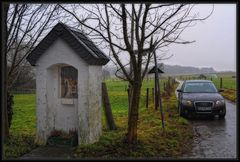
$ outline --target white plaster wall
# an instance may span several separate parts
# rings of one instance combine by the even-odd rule
[[[70,131],[68,130],[74,130],[78,128],[77,116],[74,114],[77,114],[78,103],[77,102],[78,99],[72,99],[75,100],[74,105],[70,105],[62,104],[60,96],[60,89],[59,66],[55,65],[47,69],[47,97],[47,110],[48,108],[47,114],[48,122],[47,124],[48,128],[48,132],[49,132],[54,129],[58,130],[62,130],[68,132]]]
[[[36,96],[37,98],[36,102],[37,106],[36,114],[37,124],[37,130],[35,142],[40,145],[44,145],[46,144],[47,136],[46,132],[47,128],[46,117],[47,119],[47,108],[46,103],[47,105],[46,88],[46,70],[39,66],[36,66],[36,83],[37,81],[36,88]]]
[[[89,90],[88,97],[89,95],[89,126],[90,132],[89,137],[91,140],[92,141],[98,141],[99,138],[102,132],[101,115],[102,94],[102,67],[100,66],[89,66],[89,87],[91,87]]]
[[[78,139],[79,143],[90,143],[89,136],[89,114],[89,105],[88,100],[89,82],[88,78],[89,74],[88,71],[88,67],[87,65],[87,69],[78,69],[78,100],[78,120],[79,124],[78,131]]]
[[[37,98],[37,135],[36,142],[39,144],[45,144],[48,137],[52,129],[61,129],[67,131],[75,128],[78,130],[79,140],[79,144],[84,143],[92,143],[98,140],[101,133],[101,94],[102,72],[102,66],[90,66],[83,60],[61,39],[57,39],[45,52],[36,63]],[[65,105],[61,103],[59,84],[58,68],[62,65],[70,65],[78,70],[78,99],[75,98],[74,105]]]

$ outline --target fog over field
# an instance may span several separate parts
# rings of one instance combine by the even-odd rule
[[[163,62],[171,65],[178,65],[200,67],[211,67],[218,71],[225,71],[227,70],[236,71],[236,4],[214,4],[214,10],[212,15],[208,19],[203,22],[199,22],[193,27],[186,29],[182,36],[182,38],[189,40],[196,40],[196,42],[191,44],[181,45],[172,45],[169,49],[168,53],[175,55],[170,59]],[[203,4],[198,7],[199,14],[204,16],[212,9],[212,5],[208,4]]]
[[[216,71],[236,71],[236,4],[196,4],[192,11],[198,14],[202,17],[209,15],[214,5],[214,9],[212,15],[206,20],[198,22],[193,26],[186,29],[181,35],[181,39],[196,42],[189,44],[172,44],[165,48],[161,51],[157,49],[157,54],[167,54],[167,56],[174,55],[169,59],[157,62],[175,66],[190,66],[200,68],[212,68]],[[127,63],[129,59],[124,56],[120,56],[125,61],[123,62]],[[101,49],[107,54],[108,54],[108,49]],[[107,66],[114,66],[110,61]]]

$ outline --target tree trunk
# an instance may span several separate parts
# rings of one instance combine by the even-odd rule
[[[140,98],[141,82],[135,81],[133,85],[132,86],[132,94],[130,103],[130,107],[131,107],[129,116],[128,125],[128,132],[127,136],[128,144],[136,144],[137,142],[137,130],[138,116],[139,104]]]
[[[7,75],[6,77],[7,63],[6,52],[7,46],[6,48],[7,40],[7,15],[9,7],[9,4],[3,4],[2,6],[2,10],[1,14],[3,15],[2,18],[2,52],[1,67],[2,71],[1,78],[1,82],[3,86],[2,85],[1,94],[1,100],[2,114],[3,131],[3,138],[5,142],[9,137],[9,127],[8,122],[7,105]]]
[[[130,117],[131,103],[132,98],[133,94],[132,96],[133,92],[133,89],[131,84],[129,84],[128,87],[128,123],[130,121]]]

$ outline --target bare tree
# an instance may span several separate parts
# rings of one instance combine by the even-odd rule
[[[17,4],[10,4],[8,11],[7,20],[7,33],[6,31],[7,43],[6,51],[5,53],[7,57],[7,62],[8,66],[7,73],[8,89],[11,89],[13,84],[21,73],[21,69],[20,66],[26,66],[27,63],[25,59],[28,54],[32,51],[35,46],[49,30],[55,23],[58,18],[58,12],[57,5],[43,4],[21,4],[15,3]]]
[[[14,4],[4,3],[2,13],[3,11],[3,27],[2,31],[3,35],[3,46],[2,50],[3,56],[3,61],[2,67],[3,71],[3,75],[5,79],[3,84],[4,89],[3,93],[4,95],[3,102],[3,118],[2,118],[4,126],[4,139],[8,139],[9,135],[8,115],[7,113],[9,109],[6,104],[7,100],[7,93],[10,91],[13,84],[16,79],[21,74],[21,70],[20,66],[25,66],[26,61],[25,60],[26,56],[28,55],[45,33],[49,29],[53,26],[55,21],[58,18],[57,5],[43,4],[20,4],[18,3]]]
[[[147,72],[149,64],[153,61],[153,51],[168,47],[171,43],[184,44],[194,42],[184,40],[180,37],[183,31],[188,27],[195,25],[195,22],[205,20],[210,16],[212,12],[207,16],[203,18],[199,18],[199,15],[192,13],[194,5],[180,4],[152,4],[148,3],[146,4],[111,4],[79,5],[59,5],[64,11],[74,17],[79,25],[84,31],[87,34],[104,48],[109,48],[112,56],[112,61],[119,67],[119,71],[124,75],[118,75],[124,80],[128,81],[131,86],[130,97],[130,104],[127,140],[129,144],[133,144],[137,142],[137,129],[140,93],[142,82]],[[129,60],[126,62],[121,56],[126,56]],[[129,63],[130,62],[132,71],[127,70]],[[162,57],[161,52],[158,56]]]

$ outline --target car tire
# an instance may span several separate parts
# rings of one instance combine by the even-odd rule
[[[178,104],[179,115],[182,117],[184,117],[184,112],[181,106],[179,105]]]
[[[224,113],[223,114],[219,114],[219,118],[222,119],[224,119],[226,114],[226,109],[224,109]]]
[[[221,119],[224,119],[226,114],[223,114],[219,115],[220,120]]]
[[[216,117],[214,116],[216,115],[212,114],[210,115],[210,119],[214,120],[213,119]]]

